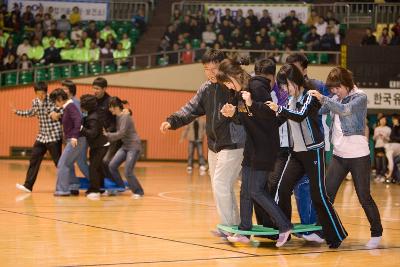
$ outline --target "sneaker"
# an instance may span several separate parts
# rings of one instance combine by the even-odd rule
[[[143,195],[137,194],[132,194],[132,198],[135,199],[139,199],[143,197]]]
[[[56,192],[55,191],[54,196],[64,197],[66,197],[70,196],[70,192]]]
[[[234,243],[234,242],[238,242],[241,243],[246,244],[250,242],[250,239],[247,237],[243,235],[237,234],[236,234],[232,236],[227,236],[227,240]]]
[[[16,186],[16,188],[22,191],[29,193],[33,192],[27,188],[23,185],[17,183]]]
[[[380,237],[371,237],[371,238],[367,244],[365,246],[369,249],[376,249],[379,245],[380,242],[382,238],[382,236],[378,236]]]
[[[194,168],[190,166],[189,165],[186,169],[188,173],[192,173],[193,169]]]
[[[94,200],[100,200],[100,198],[101,194],[98,192],[92,192],[88,194],[85,196],[89,199]]]
[[[231,235],[231,234],[218,229],[210,231],[212,235],[216,237],[220,237],[225,239],[229,236]]]
[[[304,235],[303,233],[302,238],[305,240],[311,242],[316,242],[320,244],[324,243],[325,241],[325,240],[321,238],[321,237],[314,233],[308,235]]]
[[[70,194],[73,196],[79,196],[79,190],[70,190]]]
[[[291,230],[288,230],[288,231],[281,233],[279,233],[279,237],[276,244],[276,247],[280,247],[284,245],[287,241],[289,236],[290,236]]]
[[[330,249],[336,249],[340,247],[341,243],[340,241],[331,243],[328,244]]]
[[[199,168],[199,169],[201,172],[205,172],[207,169],[208,168],[204,165],[201,165]]]

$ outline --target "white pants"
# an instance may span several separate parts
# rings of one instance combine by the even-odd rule
[[[226,225],[238,225],[240,222],[239,210],[234,189],[236,183],[238,179],[241,168],[241,164],[243,159],[243,149],[235,149],[231,150],[223,150],[217,153],[208,150],[208,159],[211,182],[214,198],[216,205],[218,214],[220,217],[220,223]]]
[[[389,174],[392,174],[394,166],[394,158],[399,155],[400,155],[400,143],[388,143],[384,145],[385,151],[385,153],[388,160],[388,168]]]

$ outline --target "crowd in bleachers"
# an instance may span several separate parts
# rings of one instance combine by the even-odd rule
[[[334,18],[333,14],[330,10],[323,16],[312,9],[309,17],[305,23],[298,19],[293,9],[278,25],[273,23],[268,10],[264,9],[262,15],[259,19],[250,8],[245,16],[240,8],[235,14],[228,8],[224,10],[224,15],[218,18],[214,9],[210,9],[206,15],[201,11],[194,13],[188,11],[184,14],[178,9],[174,10],[171,18],[171,22],[168,26],[159,46],[159,51],[177,51],[183,49],[188,50],[181,55],[181,61],[185,63],[189,63],[193,60],[199,59],[199,55],[194,55],[189,49],[196,48],[203,48],[211,47],[219,49],[275,50],[273,51],[284,50],[288,53],[293,50],[308,51],[337,51],[344,33],[338,20]],[[177,57],[173,54],[169,54],[168,63],[171,64],[177,63]],[[285,62],[285,54],[281,56],[275,53],[276,61]],[[250,53],[251,59],[256,59],[262,55],[259,53]],[[312,57],[310,61],[316,61]]]
[[[89,62],[101,59],[107,59],[119,66],[125,64],[124,59],[130,55],[139,37],[140,32],[145,30],[146,24],[144,14],[144,10],[140,10],[133,16],[132,21],[112,21],[108,23],[101,21],[82,21],[78,7],[73,7],[69,16],[63,15],[57,20],[53,16],[54,8],[50,7],[46,10],[41,6],[37,13],[33,14],[31,6],[26,6],[24,11],[20,10],[18,5],[14,6],[13,11],[7,12],[7,5],[2,5],[0,12],[0,70],[28,69],[34,65],[38,65],[77,61],[78,62]]]
[[[399,16],[394,24],[377,24],[376,27],[376,32],[374,33],[372,29],[373,28],[368,27],[366,30],[365,34],[361,42],[361,45],[376,45],[385,46],[392,45],[390,46],[400,45],[400,16]]]

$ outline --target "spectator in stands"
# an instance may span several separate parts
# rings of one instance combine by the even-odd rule
[[[103,39],[105,42],[110,34],[115,38],[117,38],[117,34],[115,32],[111,27],[111,26],[107,24],[103,29],[103,31],[102,29],[100,33],[101,39]]]
[[[260,29],[259,34],[262,39],[262,42],[266,45],[269,41],[269,37],[267,28],[263,27],[261,28]]]
[[[12,38],[8,38],[3,52],[4,56],[8,56],[9,54],[13,54],[15,58],[17,55],[16,53],[17,49],[15,45],[14,46],[13,40]]]
[[[42,40],[42,45],[44,49],[48,49],[46,48],[50,47],[50,41],[54,41],[55,43],[56,39],[54,36],[53,36],[51,31],[49,29],[46,33],[46,35]]]
[[[46,33],[49,29],[50,31],[51,25],[53,21],[50,15],[51,14],[46,13],[44,14],[43,25],[43,29]]]
[[[177,41],[177,35],[178,35],[175,29],[175,25],[173,24],[169,24],[165,33],[164,34],[163,39],[167,40],[168,41],[170,46]]]
[[[252,45],[251,49],[256,50],[264,50],[265,48],[265,43],[263,41],[262,37],[260,35],[256,35],[255,41]],[[249,54],[253,62],[254,61],[260,59],[265,55],[263,53],[259,53],[253,52]]]
[[[44,7],[43,5],[39,5],[39,7],[36,13],[36,15],[40,15],[38,16],[42,18],[40,19],[43,19],[45,11],[44,13]]]
[[[44,16],[40,13],[36,13],[34,17],[34,23],[35,25],[39,23],[40,23],[42,27],[43,17]]]
[[[212,24],[208,24],[206,27],[206,31],[202,33],[202,40],[208,45],[206,46],[210,46],[215,42],[217,37],[215,32],[214,32],[212,28]]]
[[[232,24],[229,20],[225,19],[224,20],[220,20],[222,21],[222,25],[220,25],[219,30],[219,34],[222,34],[224,36],[225,40],[229,40],[230,37],[232,33]]]
[[[362,40],[361,45],[376,45],[379,43],[377,43],[375,35],[373,35],[372,30],[369,26],[366,30],[366,33]]]
[[[316,25],[314,24],[318,23],[318,17],[319,19],[317,12],[316,13],[315,9],[312,9],[310,13],[310,15],[307,20],[306,23],[306,25],[310,27]]]
[[[69,19],[71,26],[74,26],[80,23],[81,19],[80,12],[79,8],[76,5],[74,8],[73,6],[72,12],[69,17]]]
[[[32,68],[33,67],[32,63],[28,58],[27,54],[23,54],[21,57],[20,62],[19,60],[18,68],[21,70],[27,70]]]
[[[84,62],[88,62],[89,60],[89,49],[85,47],[84,42],[81,40],[79,40],[77,44],[77,46],[74,50],[74,57],[75,61]]]
[[[188,40],[185,38],[183,34],[179,34],[176,43],[179,45],[180,49],[183,49]]]
[[[337,45],[340,45],[340,40],[339,29],[339,25],[337,24],[336,23],[334,19],[332,17],[328,22],[328,26],[330,27],[332,35],[333,33],[335,37],[335,41]]]
[[[292,34],[292,32],[289,28],[288,30],[287,28],[285,36],[286,35],[283,42],[284,46],[290,48],[290,50],[296,50],[298,39],[296,39]]]
[[[302,39],[302,37],[300,29],[300,23],[302,23],[298,20],[293,20],[292,24],[292,28],[290,28],[292,35],[297,41]]]
[[[254,29],[256,32],[259,28],[259,21],[257,17],[256,15],[255,17],[254,11],[251,9],[250,8],[247,12],[248,15],[246,19],[250,19],[251,23],[251,24],[254,28]]]
[[[241,30],[241,31],[243,35],[245,40],[247,40],[251,42],[254,38],[255,32],[256,31],[254,25],[253,27],[252,21],[248,18],[245,19],[245,24]]]
[[[217,43],[218,43],[221,50],[222,49],[228,48],[228,42],[225,40],[224,35],[220,34],[219,34],[217,38],[216,44]]]
[[[9,13],[7,9],[7,5],[6,4],[2,4],[0,7],[0,13],[3,13],[4,17],[8,17],[9,15]]]
[[[60,54],[62,62],[70,62],[75,60],[75,58],[74,53],[75,53],[74,49],[71,48],[71,46],[70,42],[68,42],[64,45],[66,46],[61,50]]]
[[[10,35],[6,32],[4,32],[4,30],[0,28],[0,47],[5,47],[6,44],[8,39],[9,39]]]
[[[182,53],[181,58],[181,62],[184,64],[188,64],[193,63],[194,56],[194,52],[193,51],[190,43],[187,43],[185,47],[185,51],[183,52]]]
[[[375,159],[376,175],[375,182],[382,182],[386,181],[385,176],[387,169],[387,161],[385,153],[385,146],[390,140],[391,128],[386,125],[387,121],[385,115],[379,119],[378,126],[375,128],[373,138],[375,142]]]
[[[67,43],[70,43],[70,40],[66,37],[66,33],[64,32],[60,32],[59,36],[58,37],[55,42],[55,47],[59,49],[61,49],[65,47]]]
[[[57,30],[59,30],[61,32],[67,32],[71,30],[71,25],[65,14],[63,14],[59,20],[57,22]],[[90,28],[90,23],[89,26]]]
[[[105,45],[105,41],[100,37],[101,33],[99,31],[97,32],[96,33],[96,37],[93,41],[97,44],[95,45],[101,48],[103,48]]]
[[[20,31],[22,27],[21,26],[19,16],[18,18],[17,14],[12,14],[10,18],[7,20],[6,27],[11,29],[12,32],[18,32]]]
[[[311,26],[310,31],[306,34],[305,39],[305,43],[308,51],[309,50],[315,50],[313,51],[319,50],[320,37],[321,36],[317,34],[317,29],[315,26]]]
[[[178,34],[183,34],[185,38],[189,36],[190,35],[191,25],[191,21],[190,16],[186,15],[181,23],[179,23],[177,30]]]
[[[3,62],[3,67],[2,69],[6,71],[7,70],[12,70],[17,69],[17,64],[16,59],[14,54],[9,54],[5,56]]]
[[[220,20],[221,24],[224,20],[226,20],[230,23],[228,24],[232,23],[232,25],[234,20],[231,12],[231,9],[230,8],[226,8],[225,11],[225,15],[223,16],[221,16]]]
[[[334,24],[339,24],[339,21],[338,20],[334,18],[333,12],[330,10],[328,10],[325,17],[325,20],[328,24],[330,20],[332,20],[336,23]]]
[[[134,15],[132,19],[132,21],[133,27],[137,29],[142,33],[146,31],[146,21],[145,12],[144,8],[139,8],[139,9]]]
[[[199,10],[195,16],[193,18],[197,20],[199,26],[202,32],[205,30],[206,25],[206,21],[204,16],[203,15],[203,11]]]
[[[239,28],[242,28],[244,26],[245,22],[245,18],[243,16],[243,11],[242,9],[238,9],[236,13],[236,15],[234,19],[234,25]]]
[[[262,17],[260,19],[259,23],[259,27],[262,28],[270,29],[273,23],[272,22],[272,18],[271,18],[269,13],[267,9],[265,9],[264,8]]]
[[[215,42],[212,47],[213,49],[217,50],[221,49],[221,47],[220,43],[216,42]]]
[[[100,58],[100,48],[96,46],[96,44],[93,40],[90,45],[89,54],[89,61],[98,61]]]
[[[182,15],[180,10],[177,7],[173,12],[173,14],[171,20],[172,25],[175,21],[176,22],[180,23],[182,19]]]
[[[36,23],[35,26],[33,33],[33,39],[42,40],[43,36],[43,31],[42,24],[40,23]]]
[[[396,21],[396,23],[391,29],[391,30],[393,33],[392,39],[391,41],[391,45],[399,45],[400,43],[400,16],[399,16]]]
[[[22,21],[23,25],[28,27],[33,28],[35,25],[35,21],[33,13],[31,11],[32,9],[30,5],[28,5],[27,7],[26,5],[25,11],[22,15]]]
[[[321,36],[322,36],[326,33],[327,23],[322,16],[318,16],[318,22],[313,26],[315,26],[317,30],[317,34]]]
[[[83,42],[83,43],[86,48],[90,48],[90,44],[92,40],[90,39],[92,38],[88,37],[88,35],[86,31],[83,31],[82,34],[81,39]]]
[[[50,16],[53,20],[54,18],[54,10],[53,6],[49,6],[47,10],[47,12]]]
[[[284,30],[291,29],[292,29],[293,25],[293,21],[296,20],[298,21],[298,17],[297,19],[295,10],[291,10],[289,14],[281,21],[281,30],[286,31]]]
[[[326,29],[326,33],[321,37],[320,42],[320,46],[321,50],[328,51],[333,51],[337,50],[336,40],[335,39],[335,35],[331,32],[331,28],[328,26]]]
[[[90,21],[89,22],[88,26],[86,30],[88,37],[92,39],[93,40],[97,39],[96,38],[96,35],[98,31],[96,27],[96,22],[92,20]]]
[[[288,57],[291,55],[292,51],[289,46],[285,46],[284,44],[284,48],[285,52],[282,55],[280,59],[281,60],[280,62],[284,64],[285,63],[286,63]]]
[[[199,22],[195,19],[191,19],[190,28],[190,39],[201,39],[203,30],[202,29],[198,23]]]
[[[113,52],[114,63],[118,66],[127,66],[129,63],[128,57],[129,55],[127,51],[123,49],[123,47],[122,43],[118,43],[116,48]]]
[[[111,44],[107,42],[101,50],[100,53],[100,59],[112,59],[113,57],[113,49],[111,48]]]
[[[53,19],[50,27],[50,31],[52,32],[53,36],[58,36],[60,32],[57,28],[57,22],[54,20]]]
[[[70,36],[71,41],[75,44],[77,44],[80,39],[81,41],[82,32],[83,32],[80,25],[78,23],[77,25],[73,25],[72,30]]]
[[[195,61],[198,62],[202,59],[202,57],[206,51],[207,49],[206,43],[202,42],[199,49],[195,51]]]
[[[215,13],[215,10],[212,8],[208,10],[208,13],[206,19],[206,23],[208,26],[210,23],[213,30],[216,26],[217,24],[217,17]]]
[[[391,37],[389,35],[389,31],[387,27],[386,27],[384,28],[383,29],[381,35],[379,38],[379,45],[384,46],[386,46],[390,44],[391,42]]]
[[[44,55],[44,48],[40,45],[40,41],[37,39],[35,39],[34,38],[32,47],[28,50],[28,58],[34,63],[39,63],[42,59]]]
[[[172,48],[175,53],[171,53],[169,54],[169,58],[168,63],[171,64],[178,64],[179,58],[179,53],[177,51],[179,51],[180,48],[178,44],[176,43],[174,43]]]
[[[229,40],[229,45],[232,49],[234,47],[237,48],[241,48],[244,44],[244,38],[239,28],[235,28],[232,32],[232,33]]]
[[[279,48],[280,48],[278,44],[275,36],[271,35],[269,38],[269,42],[267,43],[266,48],[268,50],[279,50]],[[278,60],[277,62],[279,62]]]
[[[130,55],[132,50],[132,44],[127,33],[124,33],[122,37],[122,40],[120,41],[122,45],[123,49],[127,51],[128,55]]]
[[[23,54],[27,54],[30,47],[31,47],[29,41],[29,39],[28,38],[24,38],[22,43],[18,45],[17,50],[17,55],[18,57],[22,57]]]
[[[49,64],[56,64],[61,62],[60,50],[59,49],[55,47],[55,40],[50,40],[49,43],[49,47],[45,49],[44,56],[44,62],[46,65]]]

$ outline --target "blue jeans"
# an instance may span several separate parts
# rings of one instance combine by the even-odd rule
[[[307,175],[304,175],[297,184],[294,189],[294,194],[296,199],[297,207],[301,222],[301,224],[313,224],[317,222],[317,218],[316,211],[314,207],[311,199],[310,186],[310,181]]]
[[[257,203],[260,207],[262,211],[268,215],[278,228],[280,232],[285,232],[292,228],[292,225],[289,220],[278,206],[272,197],[267,192],[265,189],[269,174],[265,171],[251,169],[250,167],[243,166],[242,171],[242,181],[240,195],[240,212],[241,222],[238,229],[245,230],[252,230],[253,202]]]
[[[57,167],[57,171],[56,194],[63,195],[70,195],[70,190],[74,190],[79,189],[80,183],[78,178],[74,175],[72,175],[74,166],[74,162],[75,162],[82,152],[83,145],[86,141],[83,136],[78,139],[78,143],[76,147],[72,147],[70,138],[67,140],[66,145],[59,160]]]
[[[133,149],[131,150],[127,150],[120,148],[112,159],[109,165],[109,170],[111,174],[113,179],[119,184],[123,181],[121,176],[117,168],[125,161],[125,176],[128,182],[129,187],[134,194],[145,195],[142,187],[136,176],[134,174],[134,169],[136,162],[138,159],[140,154],[140,150]]]
[[[87,162],[87,151],[88,147],[86,137],[84,137],[80,140],[82,140],[82,151],[80,155],[78,157],[76,162],[80,170],[84,176],[84,177],[89,179],[89,166]],[[76,177],[75,168],[72,168],[72,172],[71,175],[75,177]],[[74,188],[71,190],[77,190],[80,188]]]

